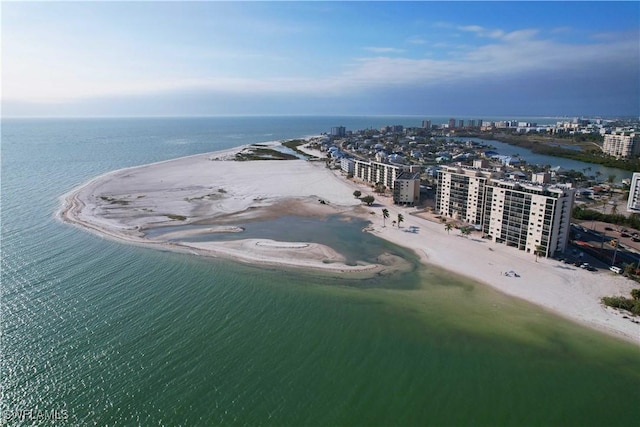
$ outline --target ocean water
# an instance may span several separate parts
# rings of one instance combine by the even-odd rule
[[[317,134],[339,124],[354,129],[392,124],[419,125],[422,117],[224,117],[216,118],[17,120],[2,120],[1,221],[1,418],[9,425],[57,424],[68,425],[449,425],[526,425],[593,426],[634,425],[640,396],[640,349],[569,322],[528,304],[508,297],[447,272],[418,266],[411,272],[367,281],[239,264],[233,262],[135,247],[94,235],[56,219],[62,195],[91,178],[110,170],[251,143]],[[353,224],[355,231],[342,229],[347,224],[324,221],[309,236],[345,234],[334,242],[354,254],[374,247],[403,252],[383,242],[359,241],[361,224]],[[283,225],[268,224],[275,234]]]

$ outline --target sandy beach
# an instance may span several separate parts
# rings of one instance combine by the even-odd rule
[[[610,272],[591,272],[550,259],[540,258],[503,245],[484,240],[475,235],[463,237],[455,229],[448,233],[442,224],[420,215],[416,209],[395,206],[390,198],[377,196],[373,207],[364,206],[352,195],[355,189],[371,195],[370,187],[342,178],[340,172],[328,169],[322,161],[288,160],[231,161],[236,153],[248,147],[240,147],[235,149],[193,156],[111,172],[96,178],[65,195],[61,215],[63,219],[97,233],[134,244],[217,257],[225,257],[248,263],[314,269],[341,274],[370,275],[404,268],[406,263],[397,257],[381,256],[375,264],[346,265],[343,256],[334,248],[311,242],[280,242],[264,239],[242,239],[230,242],[184,242],[179,239],[195,232],[172,227],[170,232],[153,238],[145,236],[149,230],[186,224],[206,226],[206,232],[243,232],[235,225],[241,220],[273,217],[287,214],[320,216],[335,213],[354,215],[373,221],[368,231],[382,238],[415,251],[425,263],[437,266],[483,283],[510,295],[529,301],[570,319],[640,345],[640,326],[616,310],[605,307],[599,302],[602,296],[619,295],[628,296],[635,282]],[[389,210],[390,216],[384,227],[381,212],[384,207]],[[405,218],[400,227],[391,225],[399,213]],[[504,275],[508,271],[514,271],[519,277]]]

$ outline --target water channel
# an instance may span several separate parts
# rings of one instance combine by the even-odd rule
[[[529,164],[548,165],[552,167],[560,167],[566,170],[572,169],[583,173],[588,176],[597,176],[596,172],[600,172],[600,180],[606,181],[609,176],[613,175],[616,177],[614,182],[619,184],[623,179],[632,177],[633,172],[591,163],[565,158],[533,153],[531,150],[521,147],[494,140],[489,140],[477,138],[470,138],[458,137],[453,139],[457,141],[472,141],[495,147],[495,151],[502,155],[517,156]]]

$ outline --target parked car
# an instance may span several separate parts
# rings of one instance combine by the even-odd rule
[[[609,227],[608,227],[603,228],[607,231],[613,231],[613,228]]]
[[[623,270],[620,267],[616,266],[611,266],[610,265],[609,270],[617,274],[621,274]]]

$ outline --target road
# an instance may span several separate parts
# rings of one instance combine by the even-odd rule
[[[621,237],[618,227],[610,224],[595,222],[582,222],[584,223],[572,225],[572,236],[578,244],[574,244],[574,249],[581,250],[580,242],[587,244],[584,252],[589,252],[588,248],[591,247],[604,256],[604,259],[598,264],[617,265],[622,267],[626,264],[640,265],[640,242],[635,242],[629,237]],[[617,247],[611,244],[613,239],[618,242]]]

